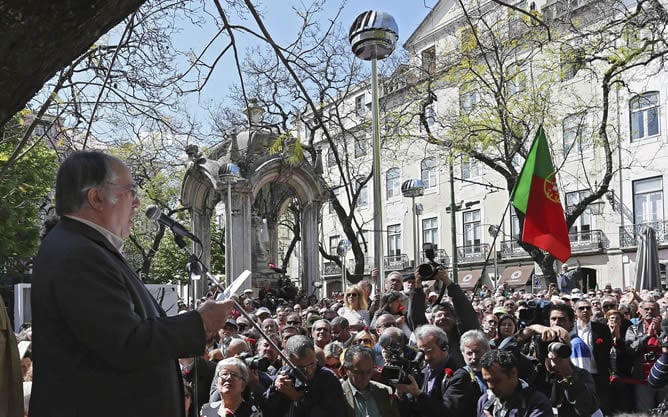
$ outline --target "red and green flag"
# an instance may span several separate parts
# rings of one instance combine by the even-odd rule
[[[511,195],[511,201],[516,210],[524,214],[524,221],[522,235],[520,240],[548,252],[557,259],[563,262],[567,261],[571,254],[571,250],[567,226],[556,183],[554,166],[551,157],[547,140],[542,125],[538,130],[515,187]]]

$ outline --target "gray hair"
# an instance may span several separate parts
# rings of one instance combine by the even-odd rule
[[[284,348],[285,352],[289,357],[293,358],[305,358],[310,351],[315,351],[313,343],[311,339],[306,336],[300,335],[296,335],[289,338],[286,343]]]
[[[346,329],[349,328],[349,322],[345,317],[341,316],[338,316],[331,320],[331,326],[338,326],[342,328],[342,329]]]
[[[245,385],[247,384],[248,380],[249,373],[248,368],[244,361],[236,357],[232,357],[221,360],[217,365],[215,372],[216,377],[218,377],[220,372],[222,371],[224,367],[229,366],[234,366],[238,367],[241,373],[241,377]]]
[[[476,329],[472,329],[467,331],[461,335],[460,340],[460,349],[463,353],[466,346],[474,342],[480,343],[483,348],[485,353],[490,350],[489,340],[486,335],[480,330]]]
[[[349,348],[345,350],[344,357],[343,365],[348,368],[352,367],[352,362],[356,356],[365,359],[369,359],[373,362],[375,361],[375,357],[373,351],[369,348],[364,346],[358,345],[354,345]]]
[[[87,193],[91,188],[101,187],[115,180],[116,174],[111,166],[114,161],[121,161],[116,158],[98,151],[79,151],[71,154],[61,165],[58,171],[56,182],[55,202],[57,214],[61,216],[74,213],[78,211],[88,204]]]
[[[419,327],[415,330],[415,334],[416,340],[422,341],[428,336],[433,336],[437,344],[442,347],[448,345],[448,339],[447,335],[444,330],[434,325],[426,324]]]

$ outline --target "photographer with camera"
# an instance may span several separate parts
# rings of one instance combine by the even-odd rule
[[[313,416],[324,417],[345,417],[345,409],[341,406],[345,401],[341,385],[337,377],[330,371],[319,366],[317,362],[313,343],[307,336],[296,335],[289,338],[283,349],[285,354],[297,369],[292,369],[289,365],[282,368],[279,372],[273,384],[265,393],[266,405],[263,409],[265,417],[309,417]]]
[[[433,263],[419,265],[415,273],[416,280],[420,282],[424,280],[435,280],[443,285],[447,290],[447,294],[453,302],[442,302],[431,307],[430,321],[426,316],[426,304],[424,291],[421,284],[412,289],[409,295],[409,304],[407,320],[412,329],[428,323],[436,326],[445,331],[450,342],[450,356],[459,362],[463,363],[464,359],[459,346],[461,334],[469,330],[480,328],[480,322],[471,302],[461,288],[451,280],[446,271],[439,264]],[[426,247],[425,243],[425,253],[428,254]]]
[[[422,371],[422,383],[420,387],[413,375],[408,375],[409,384],[396,384],[397,392],[401,394],[411,394],[402,400],[401,409],[410,412],[406,416],[434,417],[451,416],[470,416],[475,414],[477,401],[480,396],[478,384],[462,366],[463,365],[450,357],[448,339],[447,334],[440,328],[434,325],[424,325],[415,330],[418,348],[424,355],[426,365]]]
[[[538,363],[532,385],[550,398],[553,407],[558,410],[559,417],[601,415],[599,408],[599,400],[592,375],[584,368],[589,366],[593,356],[587,344],[574,332],[575,314],[570,306],[563,304],[555,304],[550,306],[548,319],[550,327],[539,324],[533,324],[522,330],[518,335],[520,341],[527,341],[531,339],[534,346],[535,357]]]

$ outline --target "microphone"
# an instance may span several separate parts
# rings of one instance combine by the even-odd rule
[[[163,225],[171,229],[174,234],[178,236],[186,237],[197,243],[201,245],[201,241],[195,235],[190,232],[182,225],[172,218],[162,213],[160,209],[155,205],[151,205],[147,207],[145,214],[149,219],[154,220]]]

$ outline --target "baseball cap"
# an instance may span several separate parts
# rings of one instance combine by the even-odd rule
[[[258,316],[262,314],[266,314],[271,315],[271,311],[266,307],[261,307],[256,310],[255,315]]]
[[[238,325],[235,319],[231,318],[230,318],[226,320],[225,326],[231,325],[232,326],[233,326],[238,329]]]

